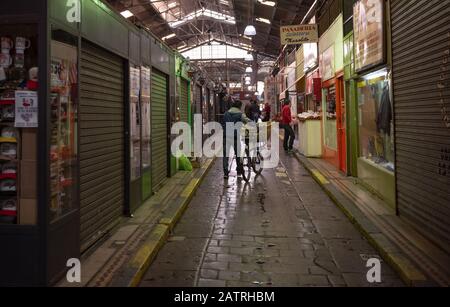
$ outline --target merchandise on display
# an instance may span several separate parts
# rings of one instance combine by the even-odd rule
[[[16,112],[16,91],[37,91],[38,87],[37,78],[36,55],[29,50],[33,49],[33,39],[22,35],[4,35],[4,33],[0,33],[1,48],[0,57],[0,165],[0,224],[6,223],[13,224],[18,223],[18,211],[20,208],[20,187],[18,184],[19,164],[21,161],[21,153],[19,149],[21,145],[21,138],[22,128],[15,128]],[[25,73],[32,67],[29,76]],[[16,27],[21,30],[21,25]]]
[[[393,172],[395,171],[393,137],[393,118],[392,105],[390,99],[390,94],[389,81],[387,74],[380,77],[372,78],[367,78],[358,82],[358,100],[360,119],[360,126],[359,130],[362,158],[378,166]]]
[[[51,220],[53,221],[68,213],[73,207],[76,188],[74,180],[76,160],[76,130],[77,120],[76,116],[77,112],[77,101],[76,90],[78,85],[77,52],[76,47],[57,41],[53,40],[51,45],[52,49],[51,68],[51,94],[50,98],[51,114],[50,176],[51,196],[50,210],[51,214]],[[30,81],[27,83],[32,87],[38,84],[37,73],[34,69],[30,69]]]
[[[309,112],[304,112],[298,115],[299,120],[317,119],[321,119],[322,114],[318,112],[308,111]]]

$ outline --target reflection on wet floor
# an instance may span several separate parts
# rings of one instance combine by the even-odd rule
[[[219,287],[248,286],[402,286],[403,284],[388,264],[382,262],[382,283],[372,284],[367,282],[366,258],[379,257],[376,252],[328,197],[302,166],[293,157],[281,155],[281,164],[275,169],[265,170],[261,175],[247,183],[237,178],[234,171],[226,182],[221,171],[222,162],[219,158],[205,179],[173,233],[147,272],[140,286],[215,286]]]

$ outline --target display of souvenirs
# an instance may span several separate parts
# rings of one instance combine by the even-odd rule
[[[21,128],[15,128],[16,112],[16,93],[23,90],[34,91],[38,91],[38,75],[37,60],[33,43],[31,39],[22,35],[14,36],[5,36],[1,37],[0,73],[0,224],[6,223],[11,224],[17,223],[17,212],[20,207],[19,198],[20,188],[18,178],[19,173],[18,168],[20,160]]]
[[[52,215],[51,220],[55,220],[72,210],[76,188],[74,183],[76,160],[76,94],[78,73],[77,68],[77,48],[69,45],[52,40],[51,79],[50,112],[51,116],[50,159],[50,180],[51,194],[50,211]]]

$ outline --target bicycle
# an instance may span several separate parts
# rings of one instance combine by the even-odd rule
[[[263,169],[263,164],[262,166],[264,160],[260,150],[262,144],[259,140],[259,126],[256,130],[257,135],[256,136],[257,143],[255,148],[250,148],[250,137],[251,129],[245,126],[243,126],[244,133],[241,135],[244,141],[242,142],[245,146],[245,153],[243,157],[237,157],[236,153],[234,154],[231,166],[235,160],[240,159],[240,164],[243,168],[237,171],[243,176],[244,181],[249,182],[251,177],[252,171],[258,176],[262,173]],[[229,172],[232,171],[230,167]]]

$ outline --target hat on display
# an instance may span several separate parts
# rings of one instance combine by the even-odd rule
[[[4,180],[3,179],[0,183],[0,191],[3,192],[16,192],[16,180],[8,179]]]
[[[7,105],[2,108],[2,113],[1,115],[2,119],[14,119],[15,117],[15,106],[13,105]]]
[[[17,211],[17,203],[15,199],[7,199],[0,203],[0,210],[5,211]]]
[[[6,138],[17,138],[17,130],[15,128],[11,127],[6,127],[2,129],[1,133],[1,137]]]
[[[17,144],[11,143],[2,143],[0,146],[0,155],[6,156],[8,157],[15,158],[17,155]]]
[[[5,163],[2,168],[2,170],[1,170],[3,175],[16,174],[17,174],[17,165],[14,163]]]

